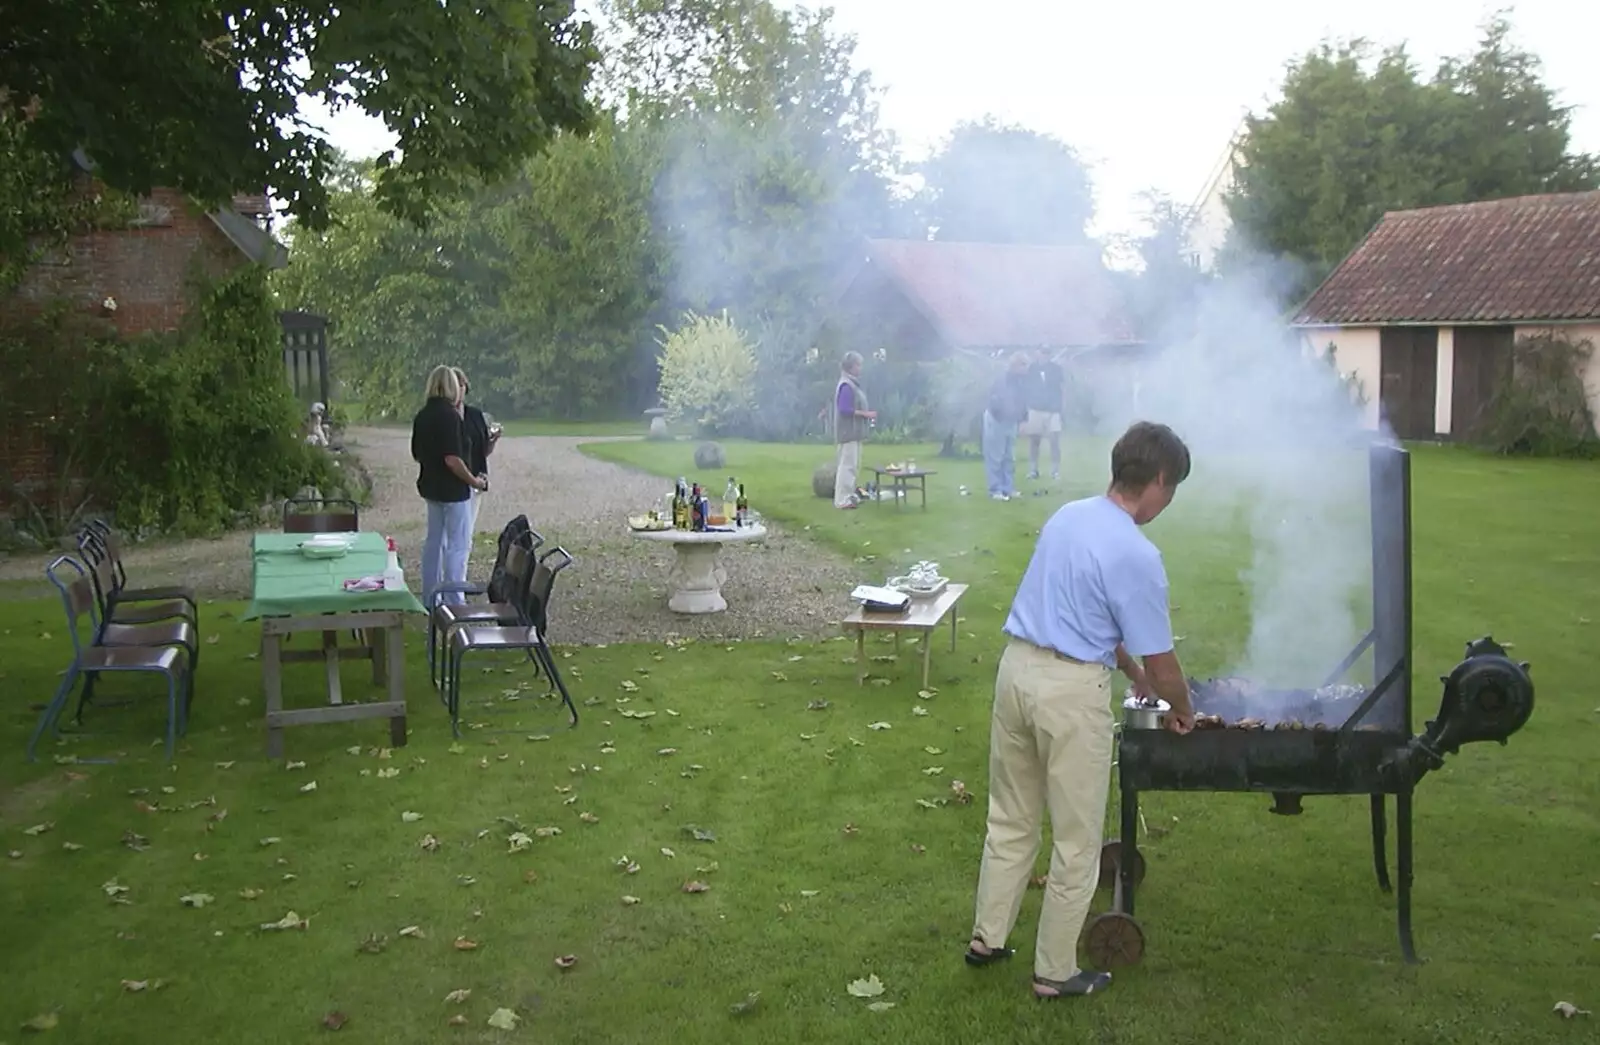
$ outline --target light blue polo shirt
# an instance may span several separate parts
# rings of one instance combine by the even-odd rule
[[[1104,495],[1066,503],[1043,526],[1032,557],[1019,585],[1003,630],[1009,635],[1082,661],[1116,667],[1115,648],[1120,641],[1131,656],[1141,657],[1170,651],[1174,648],[1168,605],[1168,584],[1160,552],[1126,512]]]

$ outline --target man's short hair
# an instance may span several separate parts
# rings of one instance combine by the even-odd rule
[[[847,351],[842,358],[841,365],[841,371],[848,371],[851,367],[860,365],[863,361],[861,354],[855,351]]]
[[[1164,479],[1166,486],[1175,487],[1189,476],[1191,465],[1190,452],[1183,442],[1167,425],[1141,421],[1133,424],[1114,445],[1111,455],[1112,485],[1128,492],[1141,491],[1159,479]]]

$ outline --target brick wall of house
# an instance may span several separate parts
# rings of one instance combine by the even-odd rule
[[[222,276],[248,260],[206,214],[192,205],[182,193],[158,188],[141,203],[136,226],[129,228],[105,229],[74,237],[49,253],[30,269],[19,286],[0,306],[17,315],[61,299],[76,304],[88,313],[104,317],[123,336],[177,329],[185,313],[190,278],[197,270],[211,277]],[[52,449],[51,408],[47,391],[34,399],[9,395],[14,407],[0,415],[0,471],[21,488],[44,490],[59,479]],[[0,483],[0,509],[12,501],[8,483]],[[116,302],[114,311],[104,307],[108,298]]]

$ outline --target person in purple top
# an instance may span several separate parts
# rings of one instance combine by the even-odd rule
[[[1163,725],[1177,733],[1188,733],[1195,721],[1186,678],[1174,647],[1162,553],[1140,530],[1168,506],[1191,466],[1188,448],[1168,426],[1140,421],[1129,428],[1111,451],[1111,482],[1105,494],[1066,503],[1044,524],[1003,626],[1009,640],[998,665],[991,724],[987,829],[976,893],[974,926],[965,959],[972,966],[985,966],[1012,956],[1006,945],[1035,865],[1043,816],[1049,815],[1053,848],[1035,943],[1033,994],[1043,999],[1090,994],[1110,984],[1110,973],[1080,969],[1076,948],[1097,883],[1113,751],[1112,672],[1120,669],[1140,695],[1161,697],[1171,705]]]
[[[853,509],[857,507],[856,485],[862,446],[876,412],[870,409],[867,396],[858,382],[863,360],[859,353],[852,351],[844,355],[834,398],[834,431],[837,448],[834,505],[840,509]]]

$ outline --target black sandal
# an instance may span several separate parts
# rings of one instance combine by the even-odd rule
[[[1034,992],[1036,999],[1048,1001],[1066,997],[1074,997],[1088,995],[1110,986],[1112,978],[1110,973],[1083,970],[1069,980],[1061,981],[1049,980],[1038,976],[1032,977],[1035,985],[1048,988],[1056,992],[1052,994]]]
[[[978,952],[969,945],[964,957],[967,964],[976,967],[980,967],[995,963],[1010,958],[1015,952],[1010,948],[992,948],[986,952]]]

